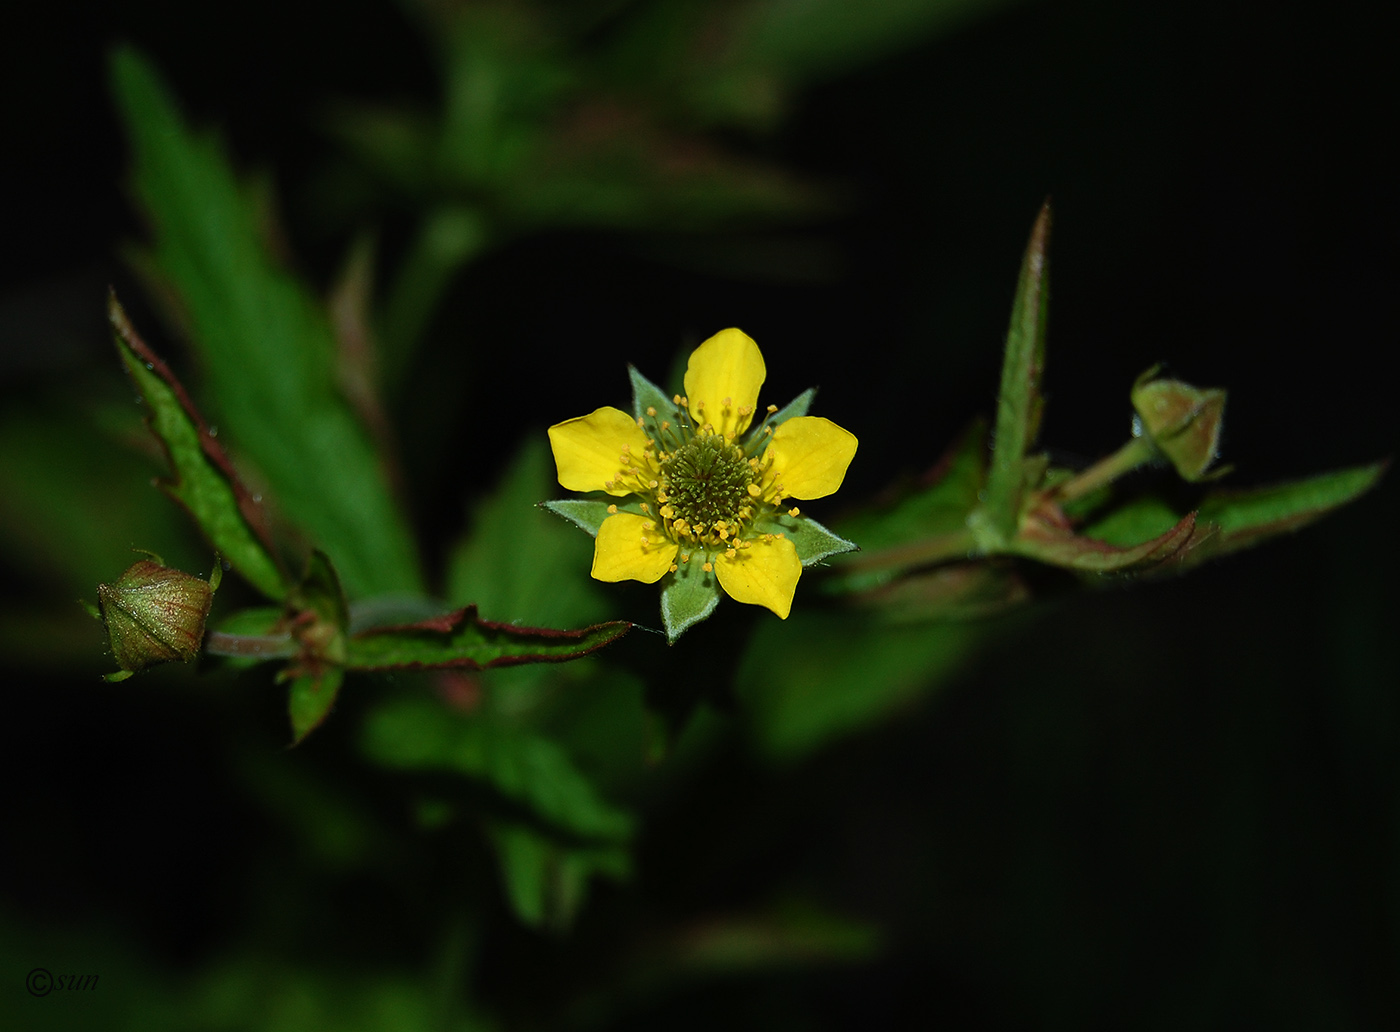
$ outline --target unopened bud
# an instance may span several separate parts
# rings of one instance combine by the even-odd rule
[[[189,661],[198,654],[204,635],[205,625],[222,570],[217,564],[209,582],[168,566],[152,554],[150,559],[141,560],[129,567],[115,583],[98,585],[98,609],[107,631],[112,653],[121,671],[107,676],[107,680],[121,680],[142,669],[168,661]]]
[[[1154,379],[1160,367],[1154,367],[1137,379],[1130,397],[1136,413],[1135,432],[1149,437],[1160,454],[1171,462],[1183,479],[1193,482],[1209,479],[1206,471],[1217,457],[1226,393],[1222,388],[1201,389],[1176,379]]]

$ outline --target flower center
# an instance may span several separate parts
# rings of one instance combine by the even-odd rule
[[[677,518],[685,520],[691,526],[700,525],[712,527],[719,523],[732,524],[740,521],[740,511],[750,500],[749,486],[755,482],[755,472],[741,448],[717,434],[705,434],[689,440],[660,463],[662,489]]]

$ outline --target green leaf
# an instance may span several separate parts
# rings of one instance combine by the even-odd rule
[[[333,707],[343,682],[344,671],[335,667],[327,667],[314,674],[304,674],[296,677],[292,680],[289,690],[288,710],[293,732],[293,745],[299,744],[324,721]]]
[[[663,622],[669,644],[673,644],[688,628],[710,616],[718,605],[721,595],[715,574],[703,571],[703,564],[711,559],[704,553],[698,550],[689,553],[689,562],[676,562],[676,571],[665,576],[662,581],[661,610]]]
[[[616,845],[582,845],[562,841],[529,825],[502,819],[487,822],[487,834],[496,850],[507,897],[518,918],[527,925],[561,931],[568,928],[584,902],[589,881],[597,874],[618,882],[627,879],[631,872],[631,856],[627,848]]]
[[[263,514],[248,491],[242,486],[226,454],[172,372],[139,337],[114,294],[109,297],[109,316],[118,352],[148,408],[148,424],[165,449],[174,477],[160,486],[188,510],[209,541],[248,582],[270,598],[279,599],[287,595],[286,579],[262,530]]]
[[[1300,529],[1352,501],[1375,485],[1389,464],[1382,462],[1261,488],[1208,492],[1198,505],[1195,530],[1159,570],[1165,572],[1182,570],[1228,553],[1247,548],[1275,536]],[[1176,510],[1161,498],[1147,494],[1127,501],[1083,527],[1083,533],[1116,544],[1135,542],[1154,534],[1177,517]]]
[[[480,669],[524,663],[561,662],[581,657],[617,640],[633,626],[625,621],[605,622],[578,630],[541,629],[481,620],[474,605],[444,615],[408,625],[374,628],[360,632],[347,639],[345,665],[351,669],[382,670],[405,668],[454,667]]]
[[[765,621],[758,624],[736,675],[735,687],[755,746],[771,760],[795,762],[836,738],[879,722],[951,676],[985,633],[981,625],[953,622],[892,627],[878,624],[855,613],[796,609],[786,622]]]
[[[1033,227],[1021,267],[1008,330],[995,425],[994,445],[984,504],[977,514],[977,528],[987,550],[1000,550],[1016,532],[1027,479],[1026,458],[1037,437],[1043,403],[1039,388],[1045,361],[1045,339],[1048,310],[1048,251],[1051,217],[1048,201],[1042,208]]]
[[[828,557],[858,550],[858,545],[834,533],[816,521],[805,516],[794,517],[784,513],[778,513],[757,522],[754,528],[761,533],[781,533],[793,543],[804,567],[813,565]]]
[[[421,590],[415,549],[374,444],[341,391],[335,339],[329,313],[308,288],[278,264],[268,243],[266,206],[239,184],[218,144],[187,129],[170,96],[149,64],[132,49],[122,48],[112,58],[113,85],[133,153],[132,188],[152,227],[151,250],[142,260],[199,356],[214,410],[236,440],[238,451],[260,471],[282,512],[335,560],[351,596]]]
[[[1063,519],[1043,518],[1039,512],[1028,514],[1020,532],[1009,548],[1011,552],[1051,565],[1097,574],[1138,572],[1167,561],[1189,542],[1197,526],[1197,513],[1188,513],[1159,536],[1129,547],[1117,547],[1086,535],[1076,534]]]
[[[986,471],[986,424],[979,420],[970,425],[930,471],[916,482],[892,493],[892,498],[843,519],[839,525],[841,533],[860,543],[861,553],[834,562],[832,573],[824,579],[824,589],[831,593],[869,590],[920,566],[964,557],[977,549],[967,526],[969,515],[977,506]]]
[[[471,603],[492,619],[541,626],[576,626],[596,622],[610,614],[606,595],[595,589],[589,575],[592,547],[572,529],[539,508],[539,500],[553,482],[553,466],[547,444],[541,435],[530,435],[521,446],[497,489],[477,505],[468,532],[450,554],[446,583],[447,600],[455,604]],[[560,502],[552,511],[578,524],[606,517],[606,503],[580,500]]]
[[[457,773],[491,786],[501,797],[521,807],[546,824],[581,839],[620,844],[631,838],[634,823],[631,814],[605,800],[569,757],[554,741],[485,714],[463,715],[424,699],[401,699],[382,705],[370,714],[363,731],[362,749],[371,760],[385,766],[402,770]]]

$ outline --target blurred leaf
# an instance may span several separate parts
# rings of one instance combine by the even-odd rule
[[[976,506],[984,482],[986,463],[986,424],[980,420],[971,424],[928,473],[914,484],[899,489],[866,509],[845,517],[837,524],[842,534],[859,543],[861,553],[836,560],[823,585],[828,593],[864,590],[883,584],[916,567],[964,557],[976,549],[967,527],[968,516]]]
[[[1157,537],[1125,547],[1114,546],[1085,534],[1077,534],[1057,506],[1048,502],[1027,514],[1010,550],[1017,554],[1051,565],[1096,574],[1137,572],[1168,561],[1189,542],[1199,521],[1196,512],[1188,513]]]
[[[1186,569],[1210,559],[1260,543],[1269,538],[1301,528],[1360,496],[1375,485],[1389,464],[1382,462],[1261,488],[1208,492],[1198,506],[1195,532],[1174,555],[1162,572]],[[1113,543],[1134,541],[1158,532],[1177,517],[1175,508],[1159,497],[1147,495],[1123,503],[1085,526],[1083,532]]]
[[[293,745],[300,744],[309,734],[323,723],[333,707],[344,679],[344,670],[334,667],[326,667],[316,673],[309,673],[294,677],[289,687],[288,712],[293,734]]]
[[[460,774],[490,786],[503,798],[523,808],[549,826],[582,839],[608,843],[623,843],[631,837],[634,822],[630,814],[606,801],[565,752],[550,739],[483,714],[462,715],[426,699],[401,699],[382,704],[368,716],[362,736],[362,749],[373,762],[396,769]]]
[[[8,398],[0,415],[0,553],[13,569],[33,578],[69,612],[72,598],[90,591],[95,571],[117,569],[131,561],[131,547],[136,541],[156,545],[177,565],[191,567],[208,562],[209,553],[185,515],[150,487],[151,463],[121,441],[127,436],[155,444],[142,427],[128,403],[108,414],[95,412],[96,406],[74,409],[64,402],[40,405]],[[42,604],[41,598],[30,596],[28,605]]]
[[[540,500],[554,489],[553,466],[543,435],[532,435],[522,444],[496,491],[477,506],[468,532],[450,554],[446,583],[447,599],[459,604],[471,603],[493,619],[537,626],[576,626],[608,616],[608,601],[589,578],[592,544],[577,531],[539,508]],[[589,500],[554,502],[548,507],[581,526],[596,515],[597,505]],[[600,503],[604,519],[607,504]]]
[[[261,510],[239,479],[228,458],[178,380],[161,359],[139,338],[114,294],[109,297],[109,316],[118,353],[146,404],[148,424],[165,449],[174,478],[159,484],[168,494],[186,508],[212,545],[248,582],[270,598],[279,599],[286,595],[285,576],[266,539]]]
[[[987,631],[969,624],[949,623],[904,627],[882,626],[854,613],[795,610],[783,625],[769,620],[758,625],[737,671],[735,684],[756,746],[772,760],[796,761],[835,738],[878,722],[950,676]]]
[[[976,514],[975,528],[988,551],[999,550],[1009,542],[1017,530],[1028,479],[1027,454],[1037,438],[1043,406],[1040,386],[1045,360],[1045,338],[1048,315],[1048,251],[1051,217],[1048,201],[1037,217],[1022,262],[1006,342],[990,466],[984,502]]]
[[[505,820],[494,820],[487,823],[487,833],[496,850],[508,900],[519,919],[527,925],[562,931],[570,925],[584,902],[589,880],[597,874],[618,881],[625,880],[631,873],[631,857],[628,848],[616,845],[583,845],[567,843],[530,826]]]
[[[158,276],[201,359],[216,409],[237,436],[237,445],[267,480],[280,510],[334,558],[352,596],[420,589],[416,553],[369,437],[340,391],[333,331],[328,312],[301,283],[276,263],[265,238],[263,213],[253,196],[241,189],[217,144],[189,132],[153,69],[133,50],[125,47],[112,56],[113,85],[133,149],[133,188],[152,226],[153,243],[144,266]]]

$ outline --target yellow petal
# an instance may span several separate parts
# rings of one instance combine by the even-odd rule
[[[788,617],[796,587],[802,568],[795,546],[786,538],[760,538],[752,539],[751,547],[738,549],[732,559],[722,552],[715,561],[715,569],[720,585],[731,597],[740,602],[765,606],[784,619]]]
[[[633,493],[633,489],[616,485],[610,489],[606,484],[616,480],[623,466],[622,455],[624,447],[640,459],[648,442],[648,437],[629,414],[613,407],[602,407],[586,416],[574,418],[550,427],[548,433],[557,469],[559,483],[568,490],[583,491],[603,490],[613,495],[621,496]]]
[[[731,328],[721,331],[705,341],[691,354],[684,382],[690,411],[698,426],[710,422],[718,432],[727,435],[741,433],[748,428],[757,404],[759,390],[766,377],[766,369],[762,355],[756,343],[740,330]]]
[[[678,544],[665,536],[657,521],[642,515],[620,512],[605,519],[601,525],[595,541],[595,551],[591,574],[596,580],[612,582],[636,580],[653,584],[668,572],[678,550]]]
[[[766,453],[772,460],[770,479],[782,485],[782,496],[803,499],[815,499],[834,493],[840,486],[857,449],[857,437],[826,418],[801,416],[784,421],[774,432]]]

